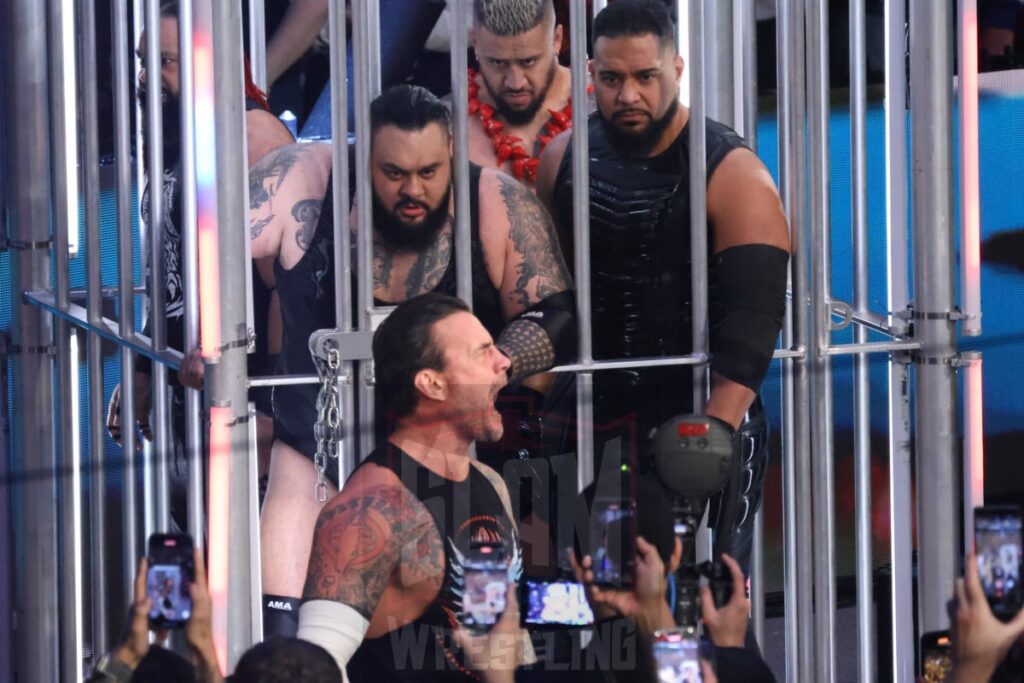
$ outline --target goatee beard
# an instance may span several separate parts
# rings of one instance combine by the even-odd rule
[[[543,104],[554,78],[556,71],[556,63],[553,62],[545,83],[535,99],[524,109],[514,109],[502,98],[497,95],[490,87],[486,79],[482,79],[486,88],[494,101],[498,112],[506,124],[513,126],[523,126],[532,122]]]
[[[180,157],[181,132],[180,117],[180,99],[164,89],[161,107],[161,119],[163,159],[163,165],[165,169],[174,168]],[[140,85],[137,91],[137,95],[143,111],[142,123],[143,141],[143,158],[147,168],[149,163],[150,153],[148,137],[148,118],[146,114],[146,101],[147,95],[146,86]]]
[[[609,121],[602,115],[600,119],[610,143],[622,155],[628,157],[645,157],[656,147],[678,111],[679,104],[678,100],[673,99],[666,112],[660,117],[651,121],[644,131],[636,133],[628,132]]]
[[[388,246],[400,251],[420,251],[426,249],[434,240],[448,220],[451,189],[450,183],[437,208],[432,210],[424,203],[411,200],[402,200],[391,210],[384,206],[374,190],[372,194],[373,227]],[[421,207],[426,211],[425,217],[419,224],[410,225],[400,220],[394,213],[404,205],[413,205]]]

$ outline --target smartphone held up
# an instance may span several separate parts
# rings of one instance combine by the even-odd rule
[[[195,573],[192,538],[187,535],[153,534],[148,541],[146,590],[150,603],[149,622],[153,629],[182,628],[191,617],[193,608],[189,587],[195,579]]]

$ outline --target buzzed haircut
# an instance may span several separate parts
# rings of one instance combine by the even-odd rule
[[[474,0],[473,26],[481,26],[497,36],[511,36],[524,33],[541,24],[549,15],[553,16],[554,10],[552,0]]]
[[[674,50],[678,50],[675,26],[664,0],[616,0],[605,7],[593,20],[593,38],[594,44],[601,37],[609,38],[632,37],[647,35],[655,35],[663,48],[671,46]]]
[[[419,86],[403,84],[390,87],[373,100],[370,105],[371,135],[376,133],[383,126],[391,125],[405,131],[420,131],[431,123],[438,123],[447,134],[451,135],[451,118],[449,110],[441,100],[428,90]]]

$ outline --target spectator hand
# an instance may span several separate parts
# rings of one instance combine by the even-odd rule
[[[526,634],[519,626],[520,617],[515,585],[510,583],[506,598],[506,607],[500,619],[490,631],[481,635],[473,635],[461,627],[454,629],[452,634],[455,644],[461,649],[470,668],[482,674],[482,679],[488,683],[495,683],[513,680],[513,673],[517,666],[518,662],[522,661]]]
[[[638,535],[636,542],[637,557],[633,590],[611,589],[595,586],[591,556],[585,556],[580,564],[570,551],[570,559],[577,581],[584,585],[591,603],[597,612],[604,608],[618,615],[635,620],[639,626],[651,631],[675,627],[666,599],[667,583],[665,567],[656,547]]]
[[[988,680],[1007,654],[1014,642],[1024,634],[1024,610],[1018,613],[1014,619],[1008,623],[1001,622],[992,614],[981,585],[974,554],[970,554],[966,559],[966,577],[957,581],[954,603],[951,607],[951,614],[954,669],[948,680],[954,683],[963,683]]]
[[[134,670],[148,652],[150,645],[148,616],[151,605],[146,593],[146,581],[148,566],[147,561],[144,557],[140,562],[134,588],[134,599],[129,630],[126,639],[114,652],[114,656],[118,661]],[[156,639],[160,641],[165,640],[167,636],[166,630],[156,633]]]
[[[194,548],[195,581],[188,586],[192,602],[192,614],[185,627],[185,637],[193,657],[193,663],[196,667],[200,678],[205,683],[221,683],[222,678],[213,640],[212,625],[212,603],[208,590],[202,554],[199,548]]]
[[[749,620],[750,602],[746,595],[744,575],[737,562],[724,553],[721,558],[730,571],[732,578],[732,592],[730,600],[724,606],[716,607],[709,586],[703,585],[700,589],[703,619],[713,643],[719,647],[744,647],[746,632]]]
[[[150,414],[152,405],[151,386],[151,377],[144,373],[134,372],[133,392],[134,414],[136,422],[143,433],[144,438],[148,441],[153,441],[153,433],[150,424]],[[122,444],[122,431],[120,421],[121,387],[119,383],[114,389],[108,406],[107,423],[108,432],[116,443]]]

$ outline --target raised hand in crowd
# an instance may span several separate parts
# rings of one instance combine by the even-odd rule
[[[953,662],[954,667],[946,683],[974,683],[988,681],[1014,644],[1024,635],[1024,610],[1020,611],[1009,623],[1002,622],[993,615],[982,587],[977,568],[975,556],[971,554],[966,557],[966,577],[958,579],[955,589],[955,597],[950,609]]]
[[[730,600],[720,608],[715,606],[709,585],[702,585],[700,590],[703,621],[712,642],[719,647],[731,647],[740,648],[744,647],[751,606],[745,590],[745,578],[739,564],[726,553],[720,557],[730,571],[732,579],[732,590]]]

